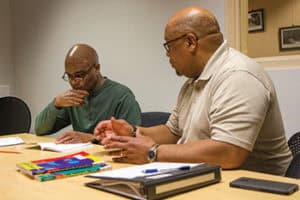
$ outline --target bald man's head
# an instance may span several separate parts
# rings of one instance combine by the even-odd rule
[[[98,56],[95,50],[90,46],[86,44],[77,44],[73,46],[68,52],[65,59],[65,66],[72,65],[85,65],[87,66],[96,65],[99,63],[98,58]]]
[[[203,8],[194,6],[190,7],[188,7],[181,10],[176,13],[171,17],[166,26],[165,33],[167,35],[180,34],[189,33],[189,32],[193,33],[199,38],[203,37],[210,34],[220,32],[219,24],[218,23],[214,15],[207,10]]]
[[[183,9],[174,14],[167,23],[165,30],[165,41],[164,46],[166,49],[166,54],[169,58],[169,61],[178,75],[184,75],[190,78],[198,78],[210,58],[223,42],[223,36],[220,30],[219,25],[214,15],[205,9],[200,7],[192,6]]]
[[[90,93],[97,90],[100,86],[104,80],[100,72],[100,67],[97,54],[95,50],[91,46],[84,44],[76,44],[69,50],[66,56],[65,61],[65,73],[69,80],[69,82],[73,89],[77,89],[86,90]]]

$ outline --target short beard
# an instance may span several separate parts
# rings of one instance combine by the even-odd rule
[[[96,80],[94,82],[88,90],[89,94],[92,94],[96,92],[97,89],[98,91],[98,88],[96,88],[98,84],[98,82],[101,82],[101,80],[99,76],[97,76]]]

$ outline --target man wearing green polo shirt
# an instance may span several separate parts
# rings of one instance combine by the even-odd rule
[[[97,53],[93,48],[85,44],[76,44],[68,52],[65,59],[65,72],[62,78],[70,84],[71,89],[55,97],[36,118],[35,123],[35,131],[37,135],[44,135],[53,133],[71,124],[73,127],[73,131],[69,131],[62,134],[56,140],[57,143],[79,143],[92,141],[93,137],[93,131],[96,125],[100,121],[109,119],[113,117],[120,119],[124,119],[132,124],[140,125],[140,108],[133,93],[128,87],[102,76],[100,72],[100,66]]]

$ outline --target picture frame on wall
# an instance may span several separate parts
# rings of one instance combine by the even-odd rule
[[[283,27],[279,28],[279,45],[280,51],[289,50],[300,50],[300,26],[292,26],[288,27]]]
[[[255,32],[259,32],[264,31],[264,9],[255,9],[257,10],[252,10],[248,12],[248,32],[250,33]]]

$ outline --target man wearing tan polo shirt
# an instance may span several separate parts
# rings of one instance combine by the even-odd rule
[[[121,148],[121,157],[115,159],[116,161],[134,163],[143,163],[155,161],[180,162],[203,162],[221,165],[223,169],[240,168],[280,175],[284,174],[292,158],[285,136],[282,119],[274,86],[270,78],[262,68],[248,57],[229,47],[220,30],[216,18],[208,11],[200,7],[188,7],[176,13],[168,22],[165,29],[165,41],[164,46],[171,65],[175,70],[177,74],[188,77],[180,92],[176,105],[166,125],[155,126],[150,128],[138,127],[136,135],[135,128],[125,121],[113,119],[99,123],[93,134],[102,141],[106,148]]]

